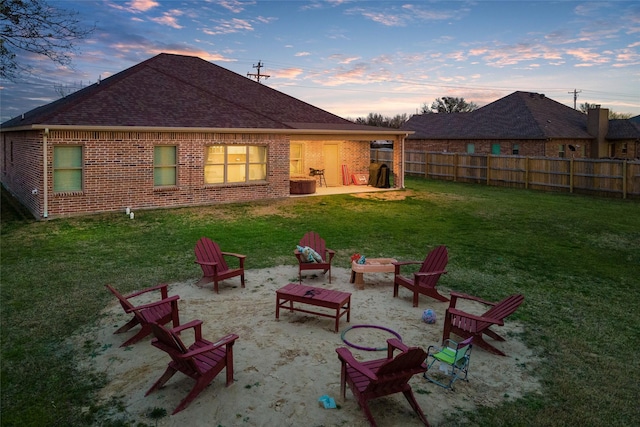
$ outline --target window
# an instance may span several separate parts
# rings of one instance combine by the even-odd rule
[[[512,150],[512,154],[515,155],[519,155],[520,151],[520,149],[519,144],[513,144]]]
[[[565,146],[564,144],[560,144],[558,147],[558,157],[563,158],[565,157]]]
[[[475,144],[473,143],[468,143],[467,146],[467,153],[470,154],[474,154],[475,152]]]
[[[82,191],[83,175],[83,155],[82,146],[54,146],[53,153],[53,186],[54,192],[67,192]]]
[[[240,183],[244,182],[265,180],[267,172],[267,148],[264,146],[240,146],[232,145],[228,146],[217,145],[206,147],[204,174],[205,184],[230,183]]]
[[[303,174],[302,153],[302,144],[292,143],[290,146],[290,175],[298,175]]]
[[[154,186],[173,186],[177,185],[177,146],[154,146]]]
[[[491,154],[494,155],[500,155],[501,149],[500,144],[492,144],[491,149]]]
[[[622,143],[621,146],[621,153],[625,155],[628,153],[627,143]]]

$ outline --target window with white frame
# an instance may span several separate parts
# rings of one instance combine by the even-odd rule
[[[565,157],[565,146],[564,144],[560,144],[559,146],[558,144],[558,157],[563,158]]]
[[[205,184],[238,183],[266,180],[267,170],[267,147],[254,145],[214,145],[206,147],[204,171],[204,176]]]
[[[475,144],[473,143],[468,143],[467,146],[467,153],[470,154],[474,154],[475,152]]]
[[[512,149],[512,154],[515,155],[519,155],[520,151],[520,145],[518,144],[513,144]]]
[[[54,146],[53,151],[53,186],[54,192],[69,192],[82,191],[83,187],[83,150],[82,146]]]
[[[175,146],[162,145],[154,147],[154,187],[173,186],[177,185],[177,147]]]

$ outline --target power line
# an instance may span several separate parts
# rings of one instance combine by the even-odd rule
[[[260,70],[264,65],[259,60],[258,65],[253,64],[253,68],[257,68],[257,73],[247,73],[247,76],[255,78],[259,83],[261,78],[262,78],[266,79],[270,77],[270,75],[260,74]]]
[[[577,94],[583,91],[580,90],[579,92],[577,89],[574,89],[573,92],[568,92],[569,94],[573,93],[574,97],[574,109],[577,109]]]

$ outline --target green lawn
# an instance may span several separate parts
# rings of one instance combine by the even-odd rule
[[[350,254],[358,251],[370,257],[421,258],[435,245],[446,244],[450,252],[449,274],[443,278],[446,287],[496,301],[511,293],[524,293],[525,302],[511,319],[525,324],[524,340],[545,362],[537,372],[543,386],[543,395],[531,395],[497,408],[485,408],[468,415],[471,425],[503,426],[524,425],[569,426],[632,425],[640,423],[639,395],[640,363],[636,350],[640,341],[640,203],[632,201],[593,198],[407,178],[406,199],[394,201],[340,195],[173,210],[137,211],[134,221],[122,214],[107,214],[41,222],[25,220],[2,199],[0,308],[2,332],[1,422],[3,426],[53,426],[122,425],[105,420],[105,410],[117,410],[117,401],[110,407],[95,405],[93,394],[105,380],[99,375],[75,370],[73,360],[78,351],[87,352],[94,349],[74,349],[65,341],[74,331],[95,321],[98,312],[114,299],[103,286],[111,282],[124,292],[163,282],[173,282],[199,278],[200,271],[193,261],[193,245],[203,234],[213,238],[227,251],[247,254],[247,269],[295,263],[292,251],[304,231],[317,230],[338,253],[335,264],[347,268]]]

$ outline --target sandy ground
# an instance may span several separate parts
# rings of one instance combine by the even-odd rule
[[[350,270],[334,267],[332,285],[327,277],[309,272],[302,282],[308,285],[352,292],[351,323],[341,320],[339,333],[334,332],[334,319],[295,312],[281,311],[279,320],[275,320],[275,291],[289,282],[297,282],[297,265],[246,271],[246,288],[241,288],[238,277],[221,283],[219,295],[214,293],[211,285],[196,287],[197,277],[192,282],[169,284],[170,295],[180,295],[180,317],[182,324],[194,319],[203,319],[203,336],[212,341],[232,332],[240,335],[234,347],[235,383],[226,388],[224,371],[183,412],[161,418],[157,426],[368,426],[367,422],[349,389],[344,402],[340,398],[340,365],[335,349],[344,345],[340,334],[350,326],[363,324],[382,326],[396,331],[407,345],[424,347],[441,344],[444,311],[448,304],[421,295],[419,307],[412,307],[410,292],[402,287],[398,298],[393,298],[393,275],[388,273],[364,274],[365,288],[359,291],[349,282]],[[106,308],[98,324],[86,327],[73,338],[77,346],[93,340],[96,351],[79,362],[80,367],[107,373],[109,382],[100,395],[106,400],[119,396],[125,404],[125,412],[129,419],[155,426],[148,414],[153,408],[164,408],[169,415],[195,384],[193,380],[178,372],[161,390],[145,397],[145,392],[164,371],[170,359],[167,354],[150,345],[150,336],[127,349],[118,346],[135,332],[116,335],[112,333],[130,319],[115,300]],[[492,406],[540,389],[534,374],[539,362],[518,338],[521,326],[507,319],[506,325],[496,330],[508,340],[497,345],[508,357],[495,356],[477,347],[471,353],[469,382],[457,381],[452,392],[416,376],[410,381],[418,402],[432,425],[436,426],[449,415],[483,406]],[[401,393],[373,400],[371,404],[373,415],[380,427],[422,425]],[[380,329],[356,328],[348,331],[344,338],[358,346],[383,347],[391,334]],[[368,360],[385,357],[384,351],[364,351],[350,348],[358,360]],[[434,309],[438,317],[436,324],[426,324],[420,318],[426,308]],[[338,409],[324,409],[317,400],[323,395],[328,395],[336,400]],[[457,306],[480,315],[487,307],[468,302]],[[440,288],[443,294],[448,295],[448,289]],[[190,335],[182,338],[189,344]]]

